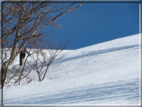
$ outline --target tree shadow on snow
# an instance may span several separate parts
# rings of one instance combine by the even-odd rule
[[[137,78],[138,79],[134,79],[131,81],[123,81],[125,80],[120,81],[96,85],[92,85],[79,87],[71,89],[62,90],[62,92],[55,93],[51,95],[49,94],[39,95],[28,97],[28,99],[25,95],[25,98],[17,99],[14,101],[15,100],[5,101],[4,105],[5,104],[54,104],[52,105],[59,104],[70,104],[81,103],[85,104],[85,102],[90,102],[94,104],[100,104],[103,102],[119,101],[122,100],[122,102],[125,101],[136,101],[135,104],[139,104],[139,79]]]

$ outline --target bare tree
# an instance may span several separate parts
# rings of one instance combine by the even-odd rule
[[[41,49],[38,49],[38,48],[32,52],[36,53],[34,54],[36,55],[32,58],[34,61],[31,66],[35,66],[31,68],[34,68],[34,71],[36,71],[39,79],[39,81],[43,81],[44,80],[48,70],[49,66],[56,60],[58,60],[65,56],[67,54],[60,54],[66,47],[70,41],[69,41],[64,44],[61,42],[56,45],[54,40],[50,43],[52,44],[48,44],[46,49],[48,50],[45,51]],[[30,66],[30,63],[29,64]]]
[[[65,53],[63,54],[59,54],[66,48],[67,44],[71,41],[69,41],[64,44],[61,42],[57,44],[55,42],[52,38],[52,40],[50,40],[50,44],[47,44],[46,47],[46,50],[41,47],[45,47],[44,45],[39,42],[43,40],[40,38],[34,38],[29,45],[32,47],[36,45],[38,46],[40,45],[40,47],[38,47],[35,49],[28,49],[28,50],[31,54],[29,55],[28,53],[27,56],[25,58],[23,65],[24,66],[19,67],[19,64],[12,65],[8,70],[10,74],[7,79],[5,83],[7,84],[10,83],[15,84],[19,84],[20,86],[21,81],[27,79],[27,83],[32,82],[30,81],[35,80],[37,79],[32,76],[31,78],[29,75],[31,72],[32,71],[37,72],[38,81],[42,81],[44,80],[47,73],[49,67],[55,60],[59,60],[60,59],[66,55]]]
[[[14,63],[15,59],[18,55],[19,53],[25,46],[27,44],[35,38],[41,37],[48,36],[48,34],[46,35],[41,32],[41,29],[51,25],[55,27],[56,28],[60,28],[60,25],[56,23],[56,20],[59,19],[60,16],[67,12],[71,12],[76,10],[79,7],[83,5],[83,3],[76,5],[77,2],[64,4],[60,3],[53,3],[52,0],[48,0],[48,2],[24,2],[13,2],[7,3],[9,2],[3,2],[2,5],[2,39],[3,39],[1,44],[3,48],[4,47],[7,47],[7,45],[12,48],[11,49],[10,56],[7,60],[3,61],[2,66],[2,87],[4,87],[5,81],[6,80],[9,67],[11,65]],[[19,47],[19,52],[17,52],[17,50]],[[51,56],[54,56],[52,53],[51,54]],[[53,61],[49,62],[52,63],[52,62]]]

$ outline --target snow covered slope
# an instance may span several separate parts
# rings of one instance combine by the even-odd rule
[[[66,57],[53,63],[50,67],[45,81],[41,82],[31,82],[30,84],[26,84],[19,86],[5,87],[3,91],[4,99],[4,104],[7,105],[14,104],[12,105],[21,104],[32,104],[63,105],[139,105],[141,100],[140,85],[140,36],[138,33],[137,35],[127,36],[129,37],[120,38],[110,41],[90,46],[82,48],[75,50],[68,51],[68,53]]]

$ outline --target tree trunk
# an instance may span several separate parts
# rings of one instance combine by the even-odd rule
[[[8,65],[9,61],[8,61],[4,62],[4,64],[2,66],[2,87],[4,87],[5,82],[7,75],[8,69]]]
[[[6,79],[9,66],[13,64],[17,55],[16,53],[17,51],[18,46],[18,42],[19,41],[15,42],[11,53],[11,58],[10,56],[9,60],[5,61],[2,66],[2,87],[4,87],[5,81]]]

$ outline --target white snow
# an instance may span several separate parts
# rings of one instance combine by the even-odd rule
[[[65,53],[68,52],[68,54],[63,58],[53,63],[50,67],[45,80],[41,82],[34,81],[28,84],[24,84],[17,86],[8,86],[4,87],[3,92],[4,105],[31,105],[29,104],[35,105],[39,104],[40,105],[95,105],[125,105],[140,105],[141,98],[140,75],[140,50],[141,46],[140,41],[140,33],[135,35],[129,36],[98,44],[78,49],[74,50],[66,50]],[[35,76],[34,72],[31,76]],[[20,61],[16,60],[18,61],[14,63],[18,63]]]

